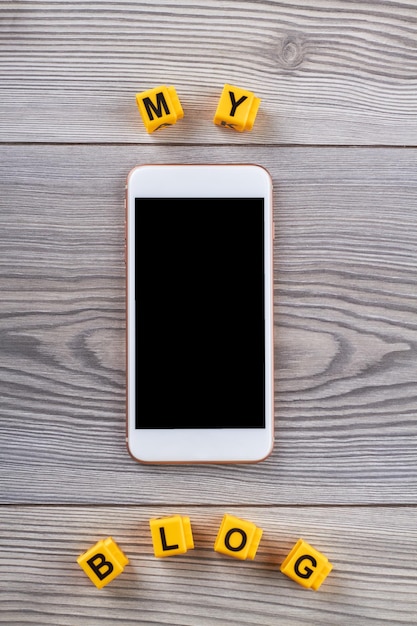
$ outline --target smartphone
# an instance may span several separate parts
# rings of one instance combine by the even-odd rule
[[[132,458],[145,463],[240,463],[257,462],[269,455],[273,445],[274,408],[273,393],[273,247],[272,182],[268,171],[257,165],[145,165],[134,168],[128,175],[126,189],[127,345],[127,446]]]

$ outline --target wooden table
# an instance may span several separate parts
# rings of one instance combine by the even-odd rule
[[[162,624],[171,625],[318,625],[417,624],[417,6],[415,0],[369,0],[252,1],[68,2],[34,0],[30,2],[4,2],[0,8],[0,169],[0,394],[0,624],[44,625]],[[254,466],[147,467],[133,462],[125,448],[125,350],[124,185],[127,172],[138,163],[254,162],[269,168],[275,186],[275,278],[276,446],[269,460]],[[211,122],[221,90],[226,81],[252,91],[263,100],[253,131],[245,134],[218,127]],[[279,565],[300,536],[327,556],[335,567],[318,592],[306,590],[279,572]],[[213,552],[214,539],[225,511],[254,522],[265,531],[255,561],[240,562]],[[185,111],[185,119],[150,136],[145,132],[135,104],[135,93],[163,84],[175,86]],[[78,566],[75,558],[100,539],[112,535],[131,560],[124,572],[103,590],[96,590]],[[178,513],[191,516],[196,549],[180,557],[158,560],[153,556],[148,519]]]

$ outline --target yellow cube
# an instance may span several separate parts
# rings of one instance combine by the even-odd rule
[[[194,544],[190,520],[190,517],[182,517],[176,514],[176,516],[161,518],[154,518],[150,520],[150,525],[155,557],[164,557],[186,553],[188,549],[194,549]]]
[[[161,86],[144,92],[136,94],[136,102],[148,133],[151,133],[160,128],[175,124],[177,120],[183,118],[184,114],[179,98],[174,87]]]
[[[129,563],[128,559],[113,539],[110,537],[98,542],[91,548],[77,558],[77,562],[97,588],[102,588],[110,582],[122,572],[125,565]]]
[[[300,538],[280,567],[280,571],[304,587],[318,590],[325,579],[332,570],[333,566],[324,555],[319,552],[301,538]]]
[[[252,130],[261,100],[251,92],[225,83],[214,118],[214,124],[231,128],[241,132],[245,130]]]
[[[225,513],[214,545],[214,551],[242,560],[249,559],[254,559],[262,536],[262,529],[258,528],[254,523],[240,519]]]

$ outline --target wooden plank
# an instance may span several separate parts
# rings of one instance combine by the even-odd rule
[[[417,37],[417,12],[414,0],[362,2],[358,0],[309,0],[301,4],[289,0],[256,2],[189,1],[127,2],[62,3],[39,0],[35,2],[3,3],[0,9],[0,86],[0,140],[16,142],[78,142],[179,143],[258,144],[417,145],[417,58],[415,44]],[[133,94],[163,84],[175,84],[186,114],[177,125],[149,136],[141,125]],[[253,132],[241,134],[211,124],[223,84],[231,83],[253,91],[263,101]]]
[[[52,624],[56,626],[84,623],[93,626],[105,623],[192,625],[213,626],[217,624],[274,626],[281,622],[291,626],[308,623],[318,624],[413,624],[417,613],[416,584],[417,512],[415,506],[404,509],[385,507],[372,509],[343,507],[307,508],[227,508],[228,512],[255,523],[264,530],[256,560],[243,562],[213,552],[213,544],[225,509],[214,507],[77,507],[12,507],[2,507],[0,518],[0,599],[1,605],[0,624]],[[335,567],[317,592],[303,588],[279,572],[279,566],[300,536],[325,555]],[[77,556],[106,536],[113,536],[130,560],[123,573],[101,591],[95,588],[76,563]],[[160,559],[154,558],[149,529],[149,518],[177,514],[190,515],[196,548],[182,556]]]
[[[3,146],[0,151],[0,283],[2,298],[0,321],[1,420],[0,497],[2,503],[56,503],[269,504],[417,503],[416,365],[415,348],[417,343],[416,300],[417,256],[415,150],[381,149],[327,149],[224,147],[134,147],[40,146]],[[276,445],[272,457],[257,466],[147,467],[134,463],[127,454],[124,441],[125,376],[124,367],[125,302],[123,249],[124,181],[128,170],[139,162],[256,162],[270,169],[275,187],[275,277]]]

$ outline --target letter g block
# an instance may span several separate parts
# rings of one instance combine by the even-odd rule
[[[136,94],[136,102],[140,112],[143,122],[149,134],[160,128],[175,124],[177,120],[183,118],[184,114],[181,104],[174,87],[161,86],[144,92]]]
[[[186,553],[188,549],[194,549],[194,544],[190,520],[190,517],[182,517],[178,515],[172,517],[160,518],[155,518],[150,520],[150,525],[155,557],[164,557]]]
[[[215,551],[241,560],[254,559],[262,536],[262,529],[258,528],[251,522],[237,518],[228,514],[225,514],[222,521],[214,546]]]
[[[332,570],[333,566],[324,555],[316,550],[302,539],[299,539],[280,567],[280,571],[304,587],[318,590],[325,579]]]
[[[115,541],[110,537],[98,542],[91,548],[77,558],[77,562],[97,588],[102,588],[110,582],[123,571],[125,565],[129,562],[127,557],[120,549]]]
[[[231,128],[241,132],[245,130],[252,130],[261,100],[251,92],[225,83],[213,121],[214,124]]]

